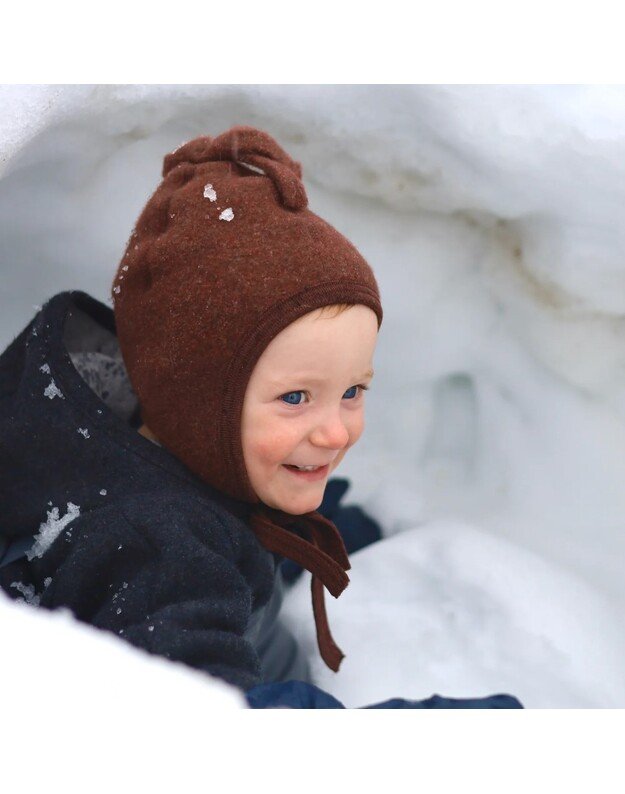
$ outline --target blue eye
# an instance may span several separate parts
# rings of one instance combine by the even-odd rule
[[[304,394],[304,392],[302,391],[294,391],[281,396],[280,399],[283,399],[284,397],[289,398],[293,396],[293,395],[297,395]],[[289,404],[293,405],[297,405],[302,404],[289,399],[290,400],[283,400]]]
[[[299,406],[303,403],[296,401],[296,395],[307,394],[302,390],[289,392],[283,395],[279,398],[286,404]],[[369,387],[360,384],[351,387],[345,392],[344,396],[349,395],[347,399],[354,399],[358,397],[358,393],[349,394],[354,390],[360,389],[362,391],[366,391]],[[293,397],[295,399],[289,399]]]

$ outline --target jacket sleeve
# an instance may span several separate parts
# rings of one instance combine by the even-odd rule
[[[200,503],[144,495],[119,507],[79,516],[67,526],[37,563],[37,582],[51,578],[41,595],[41,607],[69,607],[78,619],[115,634],[144,650],[204,671],[246,691],[260,681],[260,662],[257,654],[244,635],[253,607],[269,597],[273,583],[273,561],[251,533],[236,531],[220,513]]]
[[[311,684],[299,681],[288,681],[284,682],[258,685],[246,693],[248,704],[251,708],[293,708],[316,709],[345,709],[344,705],[330,694]],[[503,694],[481,698],[457,699],[434,695],[424,700],[411,700],[396,698],[370,705],[359,707],[367,709],[497,709],[524,708],[515,697]]]

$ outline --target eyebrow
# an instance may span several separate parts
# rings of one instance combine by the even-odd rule
[[[271,382],[276,386],[283,386],[288,385],[294,382],[302,383],[321,384],[325,382],[325,379],[312,376],[302,375],[295,375],[293,376],[289,375],[282,379],[279,379]],[[374,369],[368,369],[361,378],[357,378],[354,380],[362,380],[373,377],[374,373]]]

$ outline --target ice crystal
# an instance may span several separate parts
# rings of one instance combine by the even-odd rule
[[[33,605],[39,605],[40,601],[40,596],[36,594],[35,589],[33,585],[25,585],[21,582],[12,582],[9,586],[15,588],[25,597],[22,599],[15,599],[19,602],[24,602]]]
[[[53,507],[51,511],[47,511],[47,520],[40,525],[39,532],[34,538],[35,542],[31,549],[25,553],[29,561],[36,557],[41,557],[48,548],[49,548],[60,533],[70,522],[80,515],[80,507],[68,501],[67,506],[67,513],[63,516],[59,518],[59,507]]]
[[[44,391],[44,395],[50,399],[52,399],[56,396],[60,397],[60,398],[64,399],[64,396],[60,390],[56,385],[54,379],[51,379],[51,381]]]

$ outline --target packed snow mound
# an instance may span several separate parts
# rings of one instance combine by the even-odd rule
[[[13,735],[28,736],[35,724],[45,724],[57,735],[71,736],[78,726],[88,726],[89,731],[111,732],[118,730],[133,736],[146,753],[150,751],[149,738],[155,730],[169,733],[172,742],[195,744],[194,736],[205,727],[207,714],[216,710],[247,708],[247,702],[239,690],[218,679],[185,666],[144,652],[108,633],[77,621],[68,610],[50,610],[13,602],[0,590],[0,625],[1,629],[3,692],[2,706],[4,714],[11,714]]]
[[[306,572],[289,593],[284,608],[285,620],[305,649],[315,683],[352,708],[396,697],[420,699],[436,694],[452,697],[479,697],[502,693],[516,695],[527,708],[625,707],[625,644],[622,624],[608,601],[578,579],[517,546],[459,522],[434,521],[379,541],[351,556],[350,584],[337,600],[325,594],[332,636],[345,654],[339,673],[332,672],[320,660],[310,608],[310,575]]]

